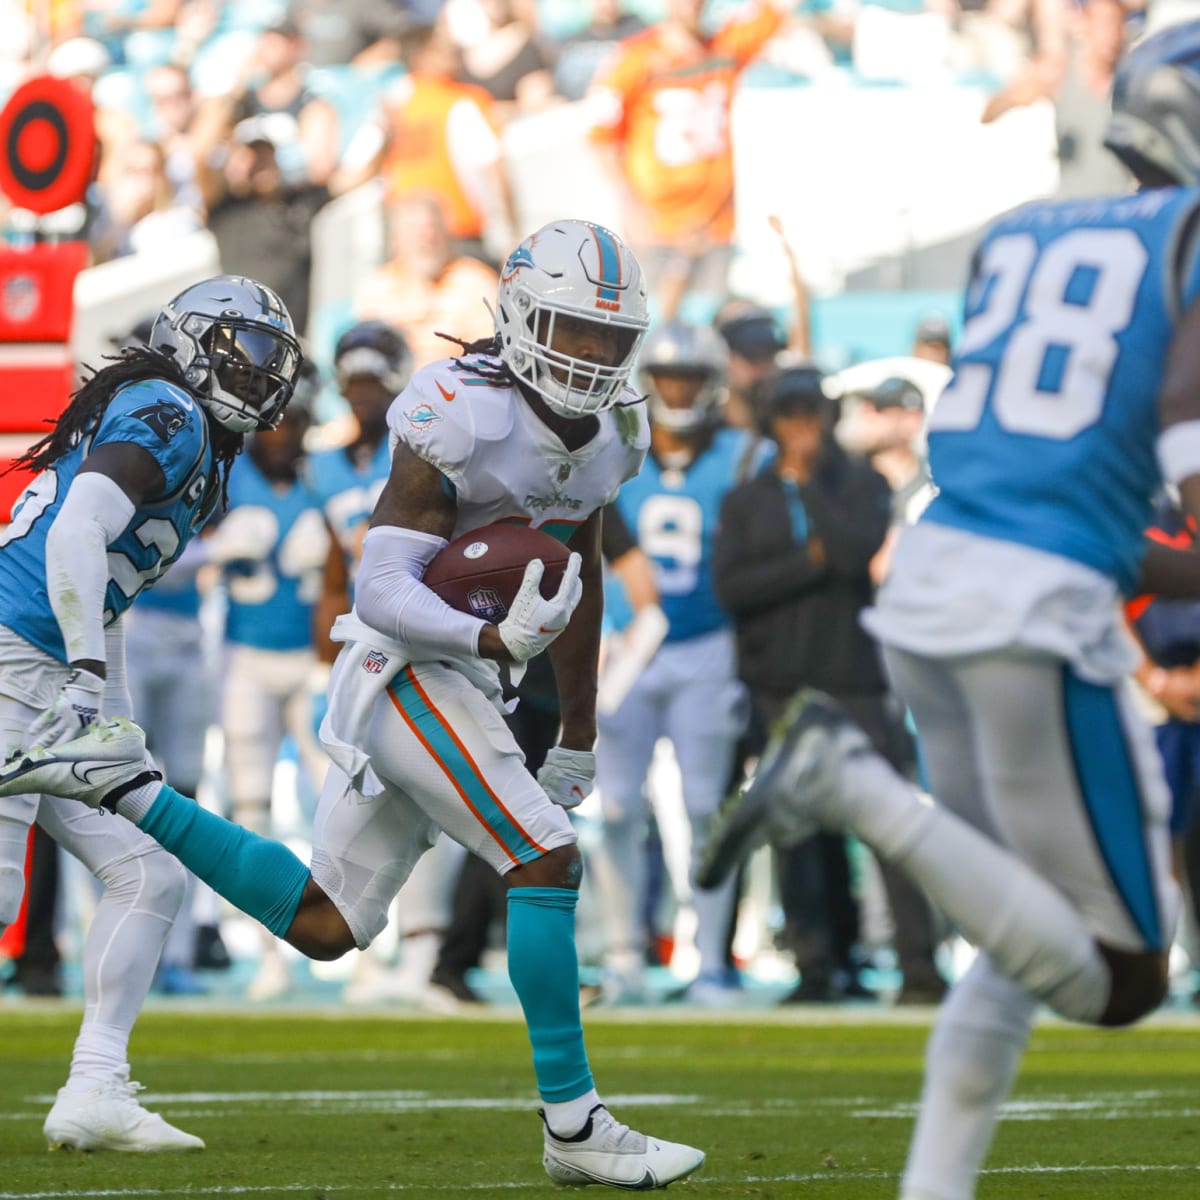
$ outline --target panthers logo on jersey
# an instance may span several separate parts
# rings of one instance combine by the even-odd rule
[[[164,443],[168,442],[187,426],[188,419],[185,413],[175,405],[164,403],[157,403],[137,409],[129,414],[132,419],[140,420],[152,429]]]

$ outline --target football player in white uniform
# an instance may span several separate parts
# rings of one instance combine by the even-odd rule
[[[701,1166],[702,1151],[637,1134],[611,1117],[595,1090],[583,1041],[573,917],[583,867],[567,810],[590,792],[594,775],[595,705],[601,609],[600,509],[641,466],[649,443],[645,408],[626,384],[648,321],[640,266],[615,234],[585,221],[565,220],[545,226],[515,248],[502,269],[494,339],[420,370],[389,411],[394,464],[364,540],[353,613],[340,619],[336,633],[345,643],[334,668],[322,738],[334,761],[318,808],[311,873],[286,848],[215,817],[159,782],[145,784],[140,732],[123,721],[99,727],[71,743],[9,765],[0,789],[33,786],[114,810],[160,841],[220,893],[312,958],[331,959],[368,944],[386,923],[389,903],[440,829],[491,863],[508,882],[508,970],[526,1018],[544,1119],[544,1167],[555,1182],[643,1189],[664,1186]],[[541,561],[533,561],[506,616],[496,624],[451,609],[420,581],[426,565],[451,537],[501,519],[531,524],[565,540],[573,552],[556,594],[540,595]],[[562,702],[562,733],[534,779],[502,717],[498,663],[522,663],[547,649]],[[81,785],[80,754],[92,762]]]

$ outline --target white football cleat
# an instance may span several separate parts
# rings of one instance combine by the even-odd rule
[[[634,1131],[615,1120],[603,1104],[593,1107],[582,1130],[571,1138],[560,1138],[551,1131],[544,1118],[544,1168],[553,1182],[566,1186],[604,1185],[625,1190],[650,1190],[660,1188],[689,1175],[704,1163],[705,1153],[685,1145],[655,1139]]]
[[[124,1073],[90,1091],[59,1090],[55,1103],[44,1123],[43,1130],[49,1149],[104,1150],[146,1153],[176,1152],[205,1149],[205,1143],[199,1138],[173,1127],[160,1116],[143,1108],[135,1097],[143,1086],[129,1080],[127,1067]]]
[[[123,717],[109,722],[92,724],[77,738],[49,747],[40,747],[18,753],[0,767],[0,795],[48,794],[77,800],[93,808],[106,808],[113,812],[117,800],[135,788],[163,778],[147,757],[144,732],[136,725]]]
[[[752,781],[743,791],[727,798],[711,827],[694,877],[700,887],[713,888],[722,883],[756,846],[766,841],[779,848],[792,847],[823,828],[839,829],[846,823],[841,807],[840,767],[845,758],[873,750],[868,737],[828,695],[814,689],[801,689],[775,724]]]

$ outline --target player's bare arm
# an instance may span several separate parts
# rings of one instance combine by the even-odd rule
[[[457,508],[451,487],[442,472],[416,455],[408,446],[401,442],[394,449],[390,474],[370,519],[370,528],[393,526],[411,529],[449,540],[453,534]]]
[[[322,573],[321,592],[314,609],[313,634],[318,660],[323,663],[333,664],[339,648],[329,637],[335,618],[350,608],[349,577],[344,550],[333,529],[326,523],[330,543],[325,564]]]

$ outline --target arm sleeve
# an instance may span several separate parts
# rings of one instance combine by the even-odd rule
[[[381,526],[369,530],[364,538],[361,563],[356,579],[355,610],[360,620],[403,645],[416,662],[440,654],[477,656],[479,634],[486,622],[453,609],[421,582],[421,576],[433,556],[448,543],[444,539],[401,527]]]
[[[133,719],[132,698],[129,690],[126,663],[125,637],[123,619],[119,618],[105,631],[106,647],[106,672],[102,711],[106,719],[122,716]]]
[[[68,662],[86,659],[106,662],[104,619],[105,596],[108,584],[107,548],[129,524],[137,509],[113,479],[98,472],[85,472],[75,478],[47,535],[45,551],[47,587],[50,605],[61,630]]]

